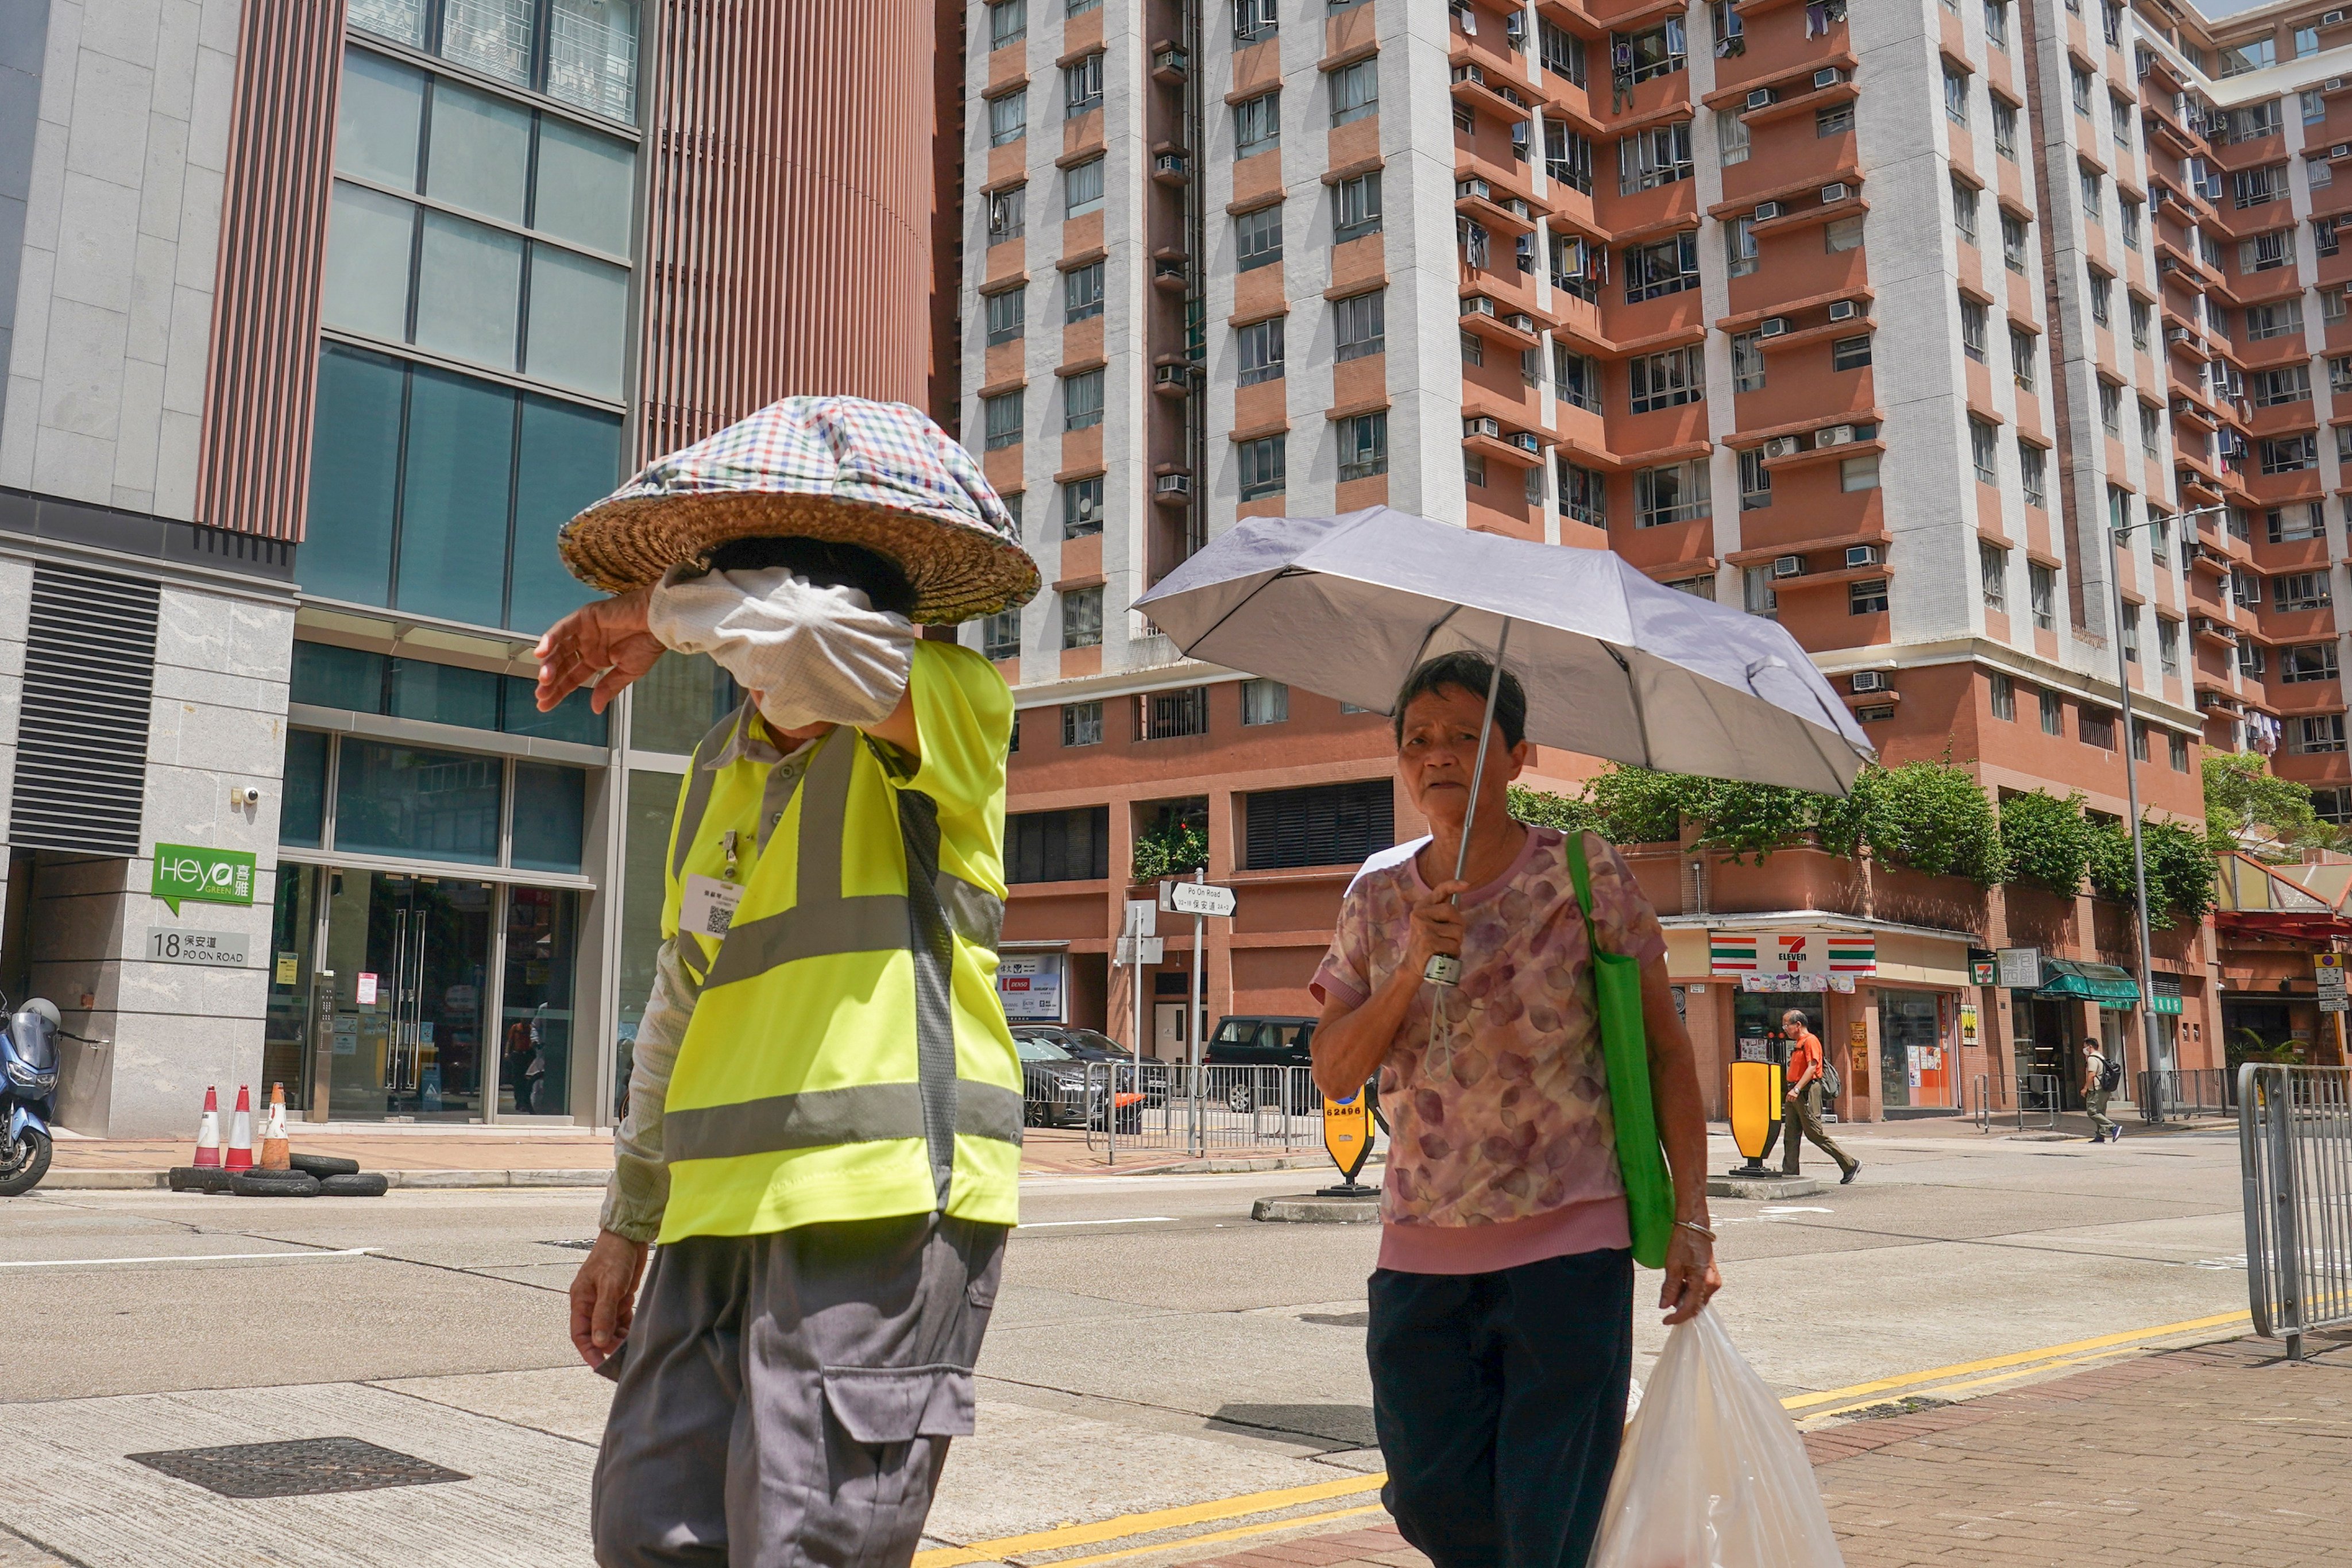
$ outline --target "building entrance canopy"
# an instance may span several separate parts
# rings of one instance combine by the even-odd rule
[[[2138,1005],[2140,998],[2137,984],[2125,969],[2110,964],[2064,960],[2045,956],[2041,961],[2044,978],[2042,987],[2032,994],[2044,999],[2095,1001],[2102,1009],[2127,1011]]]

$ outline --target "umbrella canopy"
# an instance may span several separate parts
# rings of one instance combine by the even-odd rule
[[[1506,665],[1527,688],[1528,740],[1639,766],[1843,795],[1873,750],[1835,691],[1790,634],[1777,624],[1654,583],[1612,552],[1553,546],[1465,530],[1382,507],[1324,519],[1251,519],[1193,556],[1136,603],[1189,656],[1304,688],[1384,713],[1412,670],[1427,658],[1466,648],[1491,657],[1509,624]]]

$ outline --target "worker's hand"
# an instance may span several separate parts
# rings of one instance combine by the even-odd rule
[[[1659,1307],[1665,1312],[1664,1324],[1671,1327],[1692,1320],[1721,1287],[1721,1276],[1714,1260],[1712,1242],[1678,1225],[1674,1229],[1665,1262]]]
[[[1429,959],[1436,954],[1459,955],[1466,924],[1462,910],[1450,901],[1454,895],[1468,889],[1468,883],[1449,879],[1437,885],[1413,904],[1404,968],[1416,981],[1424,973]]]
[[[620,1345],[633,1321],[635,1300],[648,1251],[647,1245],[602,1229],[576,1275],[570,1290],[572,1341],[588,1366],[596,1368]]]
[[[665,647],[648,630],[647,609],[651,590],[650,586],[587,605],[567,616],[541,637],[533,651],[541,665],[535,700],[540,711],[551,711],[569,693],[593,681],[592,710],[602,714],[617,694],[653,668]]]

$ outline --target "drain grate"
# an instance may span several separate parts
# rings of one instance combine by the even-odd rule
[[[1858,1421],[1898,1417],[1947,1407],[1955,1402],[1922,1395],[1913,1395],[1870,1405],[1846,1413],[1849,1419]]]
[[[468,1476],[354,1437],[324,1437],[270,1443],[230,1446],[128,1455],[129,1459],[229,1498],[252,1499],[327,1494],[465,1480]]]

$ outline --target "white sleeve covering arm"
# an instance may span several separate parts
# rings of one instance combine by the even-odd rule
[[[906,616],[872,609],[866,594],[853,588],[817,585],[780,567],[688,575],[675,568],[650,596],[647,627],[663,645],[681,653],[709,655],[746,689],[761,693],[761,712],[772,727],[790,731],[822,723],[868,727],[890,716],[908,688],[918,631]]]
[[[667,1092],[678,1050],[698,997],[699,987],[679,960],[675,940],[664,942],[657,953],[656,976],[635,1037],[628,1090],[628,1112],[614,1135],[614,1166],[600,1217],[600,1227],[638,1242],[651,1243],[658,1236],[670,1187],[664,1152],[663,1121]]]

